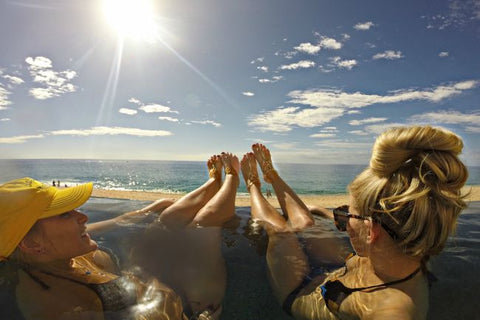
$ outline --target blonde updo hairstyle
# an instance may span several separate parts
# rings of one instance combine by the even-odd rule
[[[427,126],[415,126],[389,129],[379,136],[374,145],[369,167],[356,177],[349,187],[356,208],[362,216],[370,216],[387,230],[394,234],[394,239],[406,254],[421,258],[424,263],[431,256],[441,252],[449,235],[455,231],[457,217],[466,206],[461,190],[468,177],[468,171],[458,157],[462,150],[463,143],[460,137],[448,130]]]

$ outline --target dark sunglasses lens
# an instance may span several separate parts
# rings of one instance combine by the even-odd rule
[[[334,216],[335,224],[338,230],[341,231],[346,231],[346,227],[348,220],[347,212],[343,211],[344,207],[340,207],[334,210]]]

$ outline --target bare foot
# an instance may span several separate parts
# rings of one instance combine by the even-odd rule
[[[214,155],[209,158],[207,162],[207,166],[209,170],[209,177],[221,182],[222,178],[221,169],[222,171],[222,165],[223,167],[221,156],[217,155]]]
[[[241,168],[244,179],[248,190],[250,191],[250,188],[254,185],[258,188],[260,188],[260,183],[258,175],[257,166],[257,162],[256,162],[254,154],[250,152],[244,155],[241,161]]]
[[[230,175],[237,176],[238,178],[238,174],[240,167],[239,161],[236,155],[229,153],[222,152],[221,155],[221,159],[224,167],[225,175]]]
[[[268,183],[272,183],[274,179],[278,178],[278,174],[274,168],[272,164],[270,151],[267,147],[262,144],[257,143],[251,146],[256,159],[259,164],[263,174],[264,180]]]

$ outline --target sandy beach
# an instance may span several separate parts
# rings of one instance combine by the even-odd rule
[[[139,200],[156,200],[162,198],[170,198],[177,199],[183,196],[185,194],[171,194],[152,192],[130,191],[109,190],[99,189],[94,189],[92,196],[94,197]],[[330,208],[339,206],[348,203],[348,194],[337,194],[335,195],[301,195],[300,198],[308,205],[316,205]],[[480,186],[468,186],[464,188],[464,192],[468,192],[467,201],[480,201]],[[236,206],[250,206],[250,200],[249,196],[237,196],[236,201]],[[266,199],[275,207],[279,207],[278,202],[275,196],[273,196]]]

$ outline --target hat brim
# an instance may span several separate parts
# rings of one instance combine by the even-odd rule
[[[90,197],[93,189],[93,184],[92,182],[80,185],[61,189],[55,188],[56,192],[54,193],[53,198],[49,206],[45,209],[43,213],[39,218],[40,219],[46,218],[62,214],[68,212],[77,208],[84,204]]]

